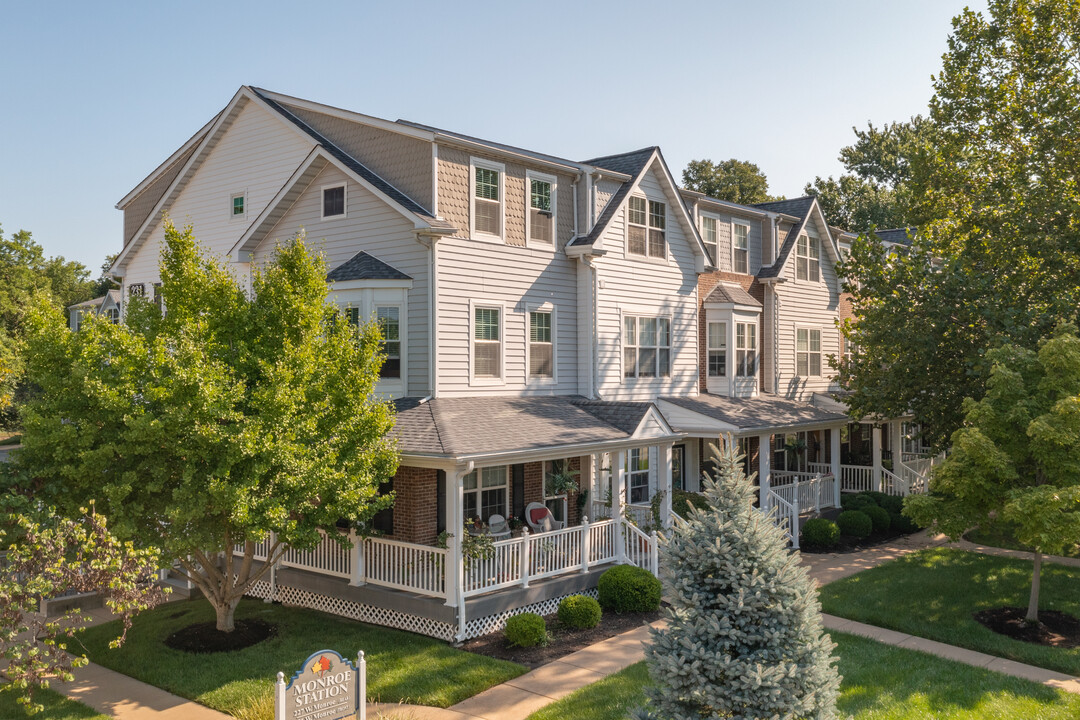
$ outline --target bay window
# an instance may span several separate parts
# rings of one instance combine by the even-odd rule
[[[709,322],[708,327],[708,377],[723,377],[727,376],[726,349],[726,323],[720,322]]]
[[[753,323],[736,323],[736,377],[752,377],[756,375],[757,348],[756,335],[757,325]]]

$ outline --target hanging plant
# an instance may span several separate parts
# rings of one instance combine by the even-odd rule
[[[580,473],[577,471],[572,471],[568,469],[563,469],[556,472],[548,473],[545,485],[545,492],[548,497],[567,495],[571,492],[578,490],[577,478]]]

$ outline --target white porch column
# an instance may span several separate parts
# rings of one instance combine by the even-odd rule
[[[841,427],[838,426],[830,429],[830,448],[831,470],[835,479],[834,488],[834,503],[837,508],[841,507],[842,474],[841,461]]]
[[[671,518],[673,483],[673,443],[666,443],[659,446],[661,478],[662,482],[661,489],[664,493],[660,511],[662,528],[668,529],[671,525]]]
[[[901,420],[895,419],[889,422],[890,450],[891,448],[893,459],[893,473],[900,476],[900,465],[902,461],[902,455]]]
[[[462,596],[464,588],[464,571],[461,538],[464,524],[463,511],[463,478],[467,473],[463,467],[447,473],[445,487],[445,504],[447,541],[446,606],[457,607]],[[458,614],[465,612],[463,606]]]
[[[881,454],[882,432],[879,425],[874,425],[872,431],[872,458],[873,466],[872,489],[875,491],[880,491],[882,478]]]
[[[597,502],[601,503],[604,501],[606,492],[605,487],[605,478],[602,470],[603,466],[603,453],[596,453],[591,456],[592,476],[592,480],[590,498],[591,502]],[[599,520],[591,510],[591,503],[587,514],[594,515],[593,520]]]
[[[759,505],[762,510],[768,510],[768,496],[770,485],[771,463],[771,456],[772,434],[763,434],[758,436],[759,452]]]
[[[620,450],[611,456],[612,498],[611,513],[615,523],[615,553],[616,563],[621,564],[625,563],[624,518],[623,514],[625,501],[625,470],[627,450]]]

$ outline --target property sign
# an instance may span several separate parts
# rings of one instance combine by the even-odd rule
[[[334,650],[322,650],[312,654],[286,685],[284,673],[279,671],[275,688],[275,720],[366,720],[366,664],[363,651],[359,651],[356,666]]]

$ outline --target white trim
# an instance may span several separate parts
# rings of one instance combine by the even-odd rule
[[[712,221],[714,226],[715,246],[715,252],[711,260],[719,271],[719,229],[722,218],[713,213],[702,211],[698,212],[695,204],[695,209],[700,225],[700,232],[703,245],[709,250],[709,244],[706,239],[705,226],[706,219]]]
[[[377,323],[377,309],[383,307],[392,307],[398,309],[398,334],[400,371],[398,377],[384,378],[380,376],[376,384],[375,392],[382,394],[396,394],[400,388],[401,397],[407,395],[408,379],[408,300],[403,292],[404,297],[399,301],[380,301],[374,298],[371,303],[371,316]]]
[[[393,133],[431,142],[436,134],[432,131],[420,129],[407,124],[395,122],[287,95],[270,91],[260,88],[251,88],[272,100],[330,116],[373,127]]]
[[[657,264],[670,265],[672,255],[668,238],[667,222],[668,214],[667,208],[671,206],[666,197],[662,200],[654,200],[638,188],[627,195],[624,205],[624,257],[638,261],[647,261]],[[632,253],[629,248],[629,230],[632,224],[629,218],[629,207],[630,201],[635,198],[643,199],[646,203],[645,212],[645,226],[633,222],[634,227],[645,227],[645,254]],[[649,233],[653,229],[650,223],[651,217],[651,210],[650,203],[654,202],[664,205],[665,209],[664,219],[665,227],[660,231],[664,233],[664,257],[649,255]]]
[[[525,345],[526,385],[532,387],[545,387],[557,385],[558,380],[558,344],[557,335],[558,329],[557,306],[550,302],[545,302],[537,304],[525,302]],[[545,312],[551,315],[552,377],[532,377],[531,372],[531,316],[532,312]]]
[[[319,194],[320,214],[320,220],[336,220],[348,217],[348,181],[340,181],[320,186]],[[338,189],[336,188],[343,188],[343,202],[342,213],[329,216],[325,215],[325,195],[328,190]]]
[[[486,301],[470,299],[468,327],[469,337],[469,384],[477,386],[501,386],[506,385],[506,356],[507,352],[506,323],[506,308],[504,303],[500,301]],[[482,308],[498,309],[499,313],[499,341],[500,345],[499,364],[499,377],[475,377],[475,311]]]
[[[248,188],[230,194],[229,199],[228,213],[230,221],[241,220],[246,220],[248,216],[248,209],[249,205],[248,196]],[[234,214],[234,200],[239,197],[243,199],[243,212],[239,214]]]
[[[432,213],[434,217],[439,218],[438,195],[438,143],[431,142],[432,152]]]
[[[735,274],[743,274],[747,275],[751,274],[750,256],[749,252],[750,246],[750,238],[751,224],[732,218],[730,225],[730,252],[731,272]],[[736,265],[734,261],[736,247],[735,246],[735,230],[736,226],[746,227],[746,271],[742,272],[736,269]]]
[[[525,211],[526,245],[532,248],[553,251],[557,250],[559,246],[558,227],[558,180],[557,176],[540,173],[530,170],[526,170],[524,186],[525,194]],[[549,244],[533,240],[532,236],[531,217],[532,208],[531,203],[531,184],[533,180],[550,183],[551,187],[551,208],[552,242]]]
[[[469,230],[471,239],[492,242],[505,243],[505,224],[506,204],[505,181],[505,164],[475,157],[470,157],[469,173]],[[499,234],[478,233],[476,229],[476,214],[474,210],[476,199],[476,168],[482,168],[499,172]]]
[[[220,111],[177,150],[159,165],[125,196],[115,204],[115,208],[122,210],[157,180],[162,173],[175,165],[184,154],[194,145],[201,143],[207,132],[216,122],[220,115]]]
[[[654,310],[642,313],[631,310],[625,312],[620,311],[620,362],[621,378],[623,383],[661,382],[671,382],[675,375],[675,358],[674,317],[673,313],[658,313]],[[635,319],[635,336],[630,347],[638,348],[645,347],[652,347],[657,349],[656,374],[651,376],[636,375],[636,359],[635,363],[635,375],[627,376],[625,372],[625,351],[628,346],[626,335],[626,329],[625,320],[631,317]],[[650,345],[642,346],[637,343],[640,337],[638,325],[641,319],[652,320],[666,319],[668,323],[668,345]],[[659,349],[668,348],[668,375],[659,375]]]
[[[794,377],[801,378],[824,378],[824,362],[825,354],[822,347],[823,335],[822,328],[818,327],[795,324],[794,329],[793,347],[794,349]],[[804,329],[807,333],[807,350],[801,352],[807,353],[807,375],[802,375],[799,373],[798,356],[800,352],[798,348],[798,332]],[[819,373],[813,375],[811,366],[810,357],[815,351],[811,350],[811,333],[818,332],[818,349],[815,354],[819,355],[818,364]]]
[[[372,288],[385,289],[411,289],[413,285],[413,279],[370,279],[366,280],[329,281],[329,291],[332,292],[346,290],[352,290]]]

